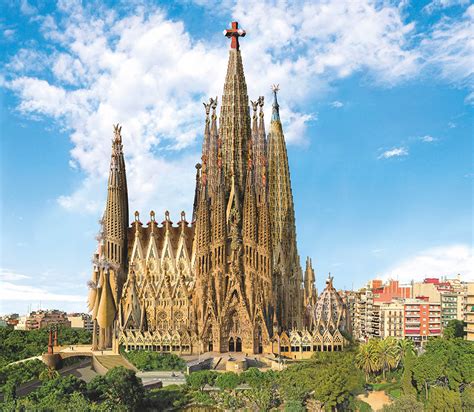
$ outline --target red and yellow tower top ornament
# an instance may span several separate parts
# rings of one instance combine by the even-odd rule
[[[240,46],[239,45],[239,37],[243,37],[246,35],[246,31],[242,29],[239,29],[238,24],[238,22],[231,22],[231,24],[232,28],[224,30],[223,33],[226,37],[231,38],[231,49],[234,49],[239,50]]]

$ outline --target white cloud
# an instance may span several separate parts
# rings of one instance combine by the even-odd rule
[[[472,92],[471,92],[466,96],[465,101],[466,104],[474,105],[474,91]]]
[[[9,269],[4,268],[0,268],[0,282],[7,281],[15,281],[27,279],[29,279],[32,277],[22,274],[18,273]]]
[[[33,14],[37,13],[37,9],[33,6],[28,3],[28,0],[21,0],[20,5],[20,10],[23,14],[28,15],[33,15]]]
[[[330,103],[330,105],[331,107],[336,108],[340,108],[344,106],[344,103],[341,102],[337,100]]]
[[[387,279],[390,278],[397,278],[404,282],[408,282],[414,279],[422,279],[425,277],[437,277],[446,276],[450,277],[461,273],[463,280],[474,280],[474,251],[472,247],[462,244],[457,245],[450,245],[437,247],[422,251],[396,264],[384,273],[383,277]]]
[[[102,7],[93,10],[74,2],[60,1],[57,7],[63,12],[38,18],[47,47],[21,48],[7,66],[10,76],[3,82],[21,99],[17,109],[26,116],[51,118],[70,134],[72,145],[70,164],[85,174],[83,182],[74,192],[61,195],[57,202],[68,210],[97,212],[103,203],[110,150],[111,124],[122,123],[129,181],[131,209],[148,209],[154,207],[182,208],[191,208],[194,169],[188,166],[198,160],[198,154],[189,154],[189,149],[202,133],[203,113],[200,102],[211,95],[221,94],[226,64],[228,43],[224,38],[217,42],[191,39],[182,21],[169,19],[163,10],[151,5],[131,7],[121,14]],[[448,72],[463,77],[467,74],[457,68],[455,56],[458,52],[465,61],[467,46],[458,46],[454,52],[436,50],[437,43],[446,38],[451,42],[465,36],[466,28],[442,23],[435,27],[421,48],[414,47],[415,23],[404,21],[403,8],[386,3],[376,4],[368,0],[329,3],[241,0],[234,4],[216,4],[212,7],[231,7],[232,17],[239,20],[249,35],[241,42],[250,99],[263,94],[269,99],[271,83],[281,83],[281,112],[288,144],[306,144],[306,126],[318,116],[307,109],[308,101],[330,89],[335,81],[355,73],[364,73],[376,83],[390,86],[419,74],[426,54],[438,52],[431,61],[439,67],[449,66],[441,77],[449,79]],[[384,158],[407,155],[406,149],[401,148],[383,153]],[[28,3],[23,1],[23,12],[33,12]],[[266,113],[268,117],[271,107],[267,102]]]
[[[39,301],[46,302],[85,302],[87,297],[74,294],[69,294],[53,293],[43,288],[27,285],[20,285],[9,282],[1,282],[0,299],[1,302],[12,301],[22,301],[35,302]]]
[[[468,5],[470,1],[471,0],[433,0],[423,8],[423,11],[430,13],[440,9],[443,9],[455,6],[461,6]]]
[[[437,23],[433,27],[428,36],[421,41],[420,48],[425,60],[424,64],[427,70],[432,72],[438,77],[462,87],[468,87],[472,90],[474,79],[474,41],[472,32],[472,28],[474,23],[474,4],[466,9],[461,18],[448,17],[444,17]]]
[[[431,143],[437,141],[438,139],[434,137],[429,135],[424,135],[426,136],[422,136],[418,139],[421,139],[419,140],[425,143]]]
[[[387,159],[395,157],[401,157],[406,156],[410,153],[408,153],[408,149],[404,147],[398,147],[400,148],[395,148],[388,150],[385,151],[378,156],[378,159]]]
[[[15,32],[15,30],[13,29],[5,29],[3,32],[3,34],[4,38],[9,39],[10,39],[14,36]]]
[[[60,302],[60,307],[68,307],[83,310],[86,300],[85,296],[77,294],[72,294],[64,293],[68,286],[62,283],[60,287],[55,286],[53,281],[52,287],[41,287],[35,286],[47,279],[55,278],[52,273],[44,274],[38,274],[31,276],[16,272],[6,268],[0,268],[0,313],[9,313],[23,309],[23,305],[19,302],[26,302],[33,304],[40,302],[46,306],[55,306]],[[77,290],[77,281],[69,288]],[[35,279],[34,285],[31,285],[32,279]],[[83,290],[86,290],[84,282]]]

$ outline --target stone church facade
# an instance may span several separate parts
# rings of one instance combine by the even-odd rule
[[[174,225],[167,211],[161,224],[152,210],[142,223],[139,213],[135,212],[133,223],[129,226],[126,172],[120,127],[115,125],[106,206],[102,221],[89,295],[89,306],[94,322],[93,347],[99,349],[123,346],[127,349],[142,349],[189,354],[209,352],[281,353],[280,341],[289,342],[290,337],[300,336],[303,347],[303,336],[323,336],[325,332],[314,316],[318,302],[313,268],[308,258],[304,278],[301,268],[297,248],[294,210],[287,153],[277,99],[278,87],[273,87],[274,96],[269,134],[265,129],[263,96],[249,103],[241,53],[238,39],[246,33],[232,22],[232,29],[225,31],[231,42],[227,71],[218,119],[218,98],[211,99],[204,106],[205,119],[201,163],[196,166],[196,184],[192,217],[189,223],[183,211],[178,222]],[[291,342],[283,347],[289,354],[294,346]],[[339,327],[332,325],[331,339]],[[312,343],[309,351],[320,350]],[[341,317],[347,313],[340,307]]]

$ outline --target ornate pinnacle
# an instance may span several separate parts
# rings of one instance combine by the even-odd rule
[[[204,107],[205,107],[206,119],[207,121],[208,115],[209,117],[211,103],[207,103],[203,102]],[[211,98],[210,100],[212,100]]]
[[[122,138],[121,135],[122,125],[121,127],[118,123],[115,125],[113,125],[114,133],[114,141],[117,142],[121,142]]]
[[[272,120],[279,121],[280,121],[279,112],[279,105],[277,99],[277,93],[280,89],[278,84],[273,84],[271,87],[272,90],[274,95],[274,99],[272,107]]]
[[[259,100],[256,101],[254,102],[255,101],[250,101],[251,103],[254,114],[255,116],[258,108],[259,102]]]
[[[211,98],[210,99],[210,103],[209,103],[211,107],[213,110],[213,116],[215,113],[215,111],[217,107],[218,102],[218,98],[217,95],[215,99]]]

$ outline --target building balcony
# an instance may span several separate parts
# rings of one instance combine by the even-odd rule
[[[406,335],[419,335],[420,333],[420,329],[406,329],[405,332]]]

